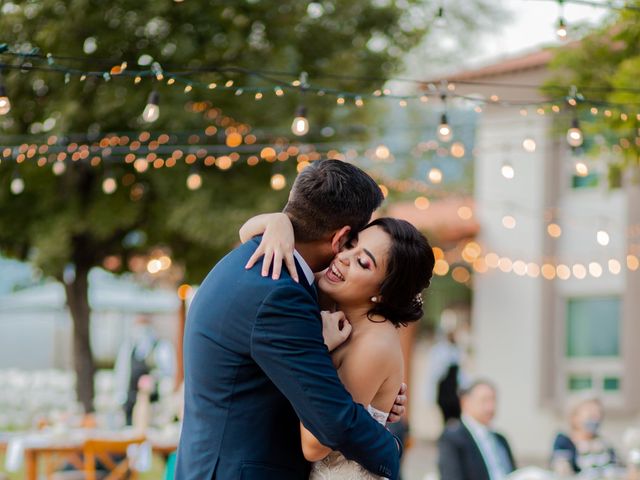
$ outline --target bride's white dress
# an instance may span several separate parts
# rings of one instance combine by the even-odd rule
[[[373,474],[356,462],[348,460],[339,452],[334,451],[322,460],[313,464],[310,476],[310,480],[382,480],[385,478]],[[372,417],[384,426],[386,423],[389,414],[376,409],[369,405],[367,408]]]

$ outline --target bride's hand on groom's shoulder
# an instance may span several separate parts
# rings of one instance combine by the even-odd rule
[[[261,273],[263,277],[267,277],[272,266],[272,279],[277,280],[280,276],[284,264],[294,280],[299,283],[299,280],[294,258],[295,238],[292,224],[287,215],[283,213],[275,213],[271,214],[265,214],[254,218],[245,224],[244,228],[249,224],[248,230],[252,231],[251,227],[255,229],[254,233],[263,235],[260,243],[244,268],[250,269],[264,256]],[[256,224],[250,225],[250,221]]]
[[[336,312],[322,311],[321,314],[323,326],[323,332],[324,342],[330,352],[335,349],[347,340],[352,331],[352,327],[348,320],[343,312],[339,311]]]
[[[402,382],[400,390],[392,408],[386,423],[396,423],[400,421],[404,415],[406,410],[407,396],[407,385]]]

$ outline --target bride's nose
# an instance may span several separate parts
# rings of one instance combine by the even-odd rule
[[[340,252],[337,257],[338,261],[343,264],[348,266],[350,261],[349,258],[349,252],[348,250],[346,251]]]

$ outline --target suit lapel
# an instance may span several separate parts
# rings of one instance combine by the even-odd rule
[[[462,424],[464,435],[467,439],[468,449],[468,453],[474,469],[478,469],[479,470],[473,473],[479,477],[474,477],[474,480],[490,480],[489,472],[486,463],[478,445],[468,429],[466,425]]]

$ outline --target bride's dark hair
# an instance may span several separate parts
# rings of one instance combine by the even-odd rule
[[[386,232],[391,238],[391,247],[389,253],[386,276],[382,282],[379,295],[381,298],[368,313],[370,319],[375,315],[381,316],[398,327],[401,325],[406,326],[408,322],[416,321],[422,318],[423,310],[422,291],[430,286],[435,260],[432,248],[425,237],[413,225],[406,221],[398,219],[385,217],[377,219],[369,223],[364,229],[377,226]]]

